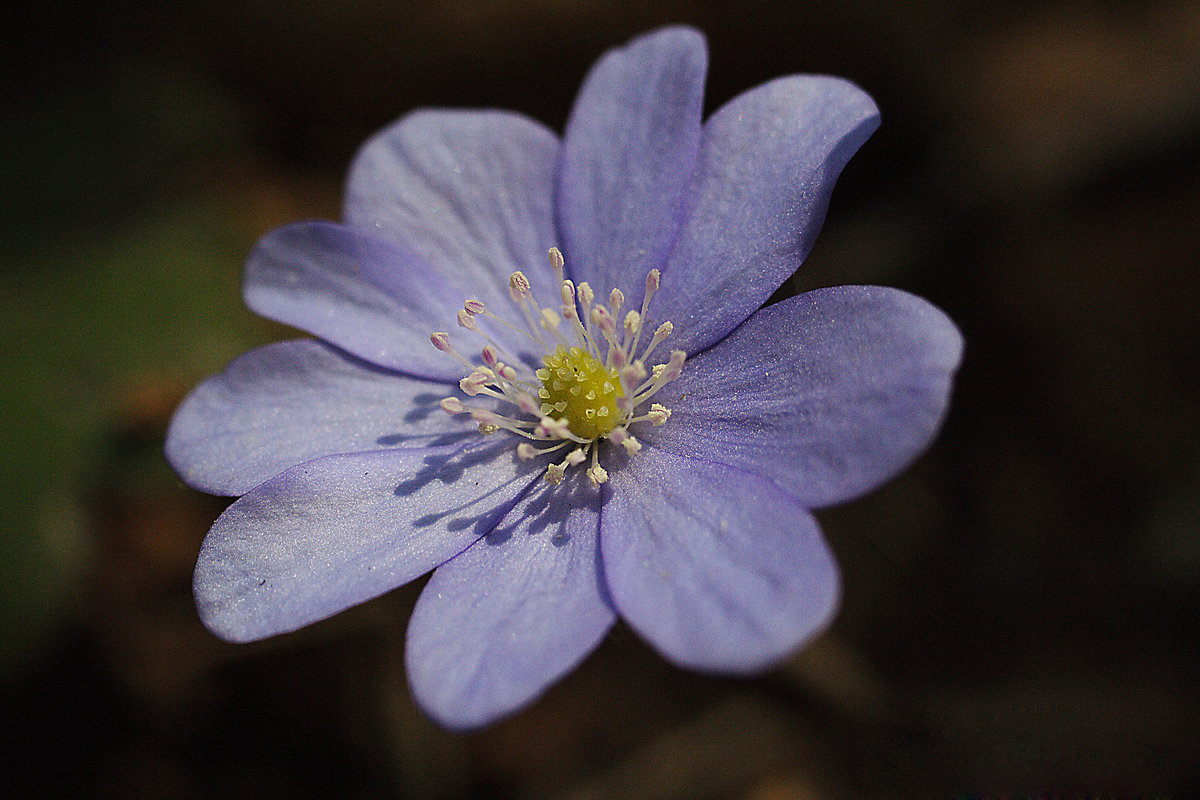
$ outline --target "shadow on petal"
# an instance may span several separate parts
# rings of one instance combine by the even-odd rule
[[[392,494],[401,498],[412,496],[434,483],[451,486],[465,479],[479,484],[479,478],[464,477],[472,470],[505,459],[511,459],[516,467],[516,474],[519,478],[532,477],[540,467],[535,464],[517,461],[514,450],[506,440],[498,443],[477,441],[449,453],[428,453],[422,459],[422,465],[412,477],[396,486]],[[450,531],[472,530],[477,537],[490,533],[513,505],[506,492],[501,492],[501,487],[495,487],[472,498],[469,502],[424,514],[413,521],[413,526],[419,528],[442,524]],[[504,501],[492,508],[480,509],[481,504],[486,504],[489,496],[498,492],[504,493]],[[471,513],[455,517],[468,509]]]
[[[404,417],[404,421],[408,423],[412,423],[421,421],[427,418],[436,411],[440,410],[439,401],[443,396],[431,393],[424,393],[413,397],[413,408]]]
[[[548,535],[551,546],[562,547],[572,540],[566,524],[572,509],[586,506],[597,501],[596,492],[580,480],[570,481],[570,488],[565,485],[555,486],[542,482],[532,487],[525,501],[524,512],[521,517],[509,519],[494,528],[484,539],[485,543],[492,546],[500,546],[507,542],[523,527],[522,535],[529,536]]]
[[[469,429],[464,431],[434,435],[428,434],[407,434],[399,433],[380,436],[375,440],[378,445],[386,447],[391,447],[403,445],[411,445],[427,447],[441,447],[461,443],[477,435],[477,431]]]

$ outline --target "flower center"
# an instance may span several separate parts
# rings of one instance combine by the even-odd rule
[[[587,474],[594,487],[607,481],[607,471],[598,463],[601,438],[635,455],[642,445],[629,429],[632,425],[646,422],[659,427],[668,421],[671,411],[656,402],[640,416],[636,410],[681,373],[687,354],[673,349],[667,361],[646,365],[655,349],[674,332],[671,322],[661,323],[643,348],[639,347],[649,303],[659,286],[659,270],[648,272],[641,311],[629,310],[617,326],[625,295],[613,288],[607,304],[595,303],[594,291],[585,281],[577,285],[563,277],[563,257],[556,247],[548,253],[560,287],[559,310],[537,303],[526,275],[518,271],[509,276],[509,294],[527,324],[525,330],[498,317],[479,300],[469,299],[457,313],[458,326],[487,340],[480,353],[482,365],[474,364],[454,349],[448,332],[431,333],[432,345],[459,361],[468,373],[458,384],[467,397],[485,395],[515,406],[520,415],[508,416],[488,408],[464,404],[457,396],[441,399],[441,408],[449,414],[470,414],[482,434],[493,435],[502,428],[524,439],[515,448],[520,460],[564,452],[563,461],[548,463],[544,477],[552,484],[562,483],[566,470],[591,458]],[[532,372],[511,355],[476,321],[478,316],[533,341],[545,354],[542,367]]]
[[[541,414],[558,416],[566,420],[570,432],[584,439],[595,439],[610,432],[618,422],[617,400],[625,396],[617,370],[606,367],[583,348],[576,346],[567,349],[559,344],[554,351],[543,358],[544,367],[536,371],[536,377],[543,383],[539,393]]]

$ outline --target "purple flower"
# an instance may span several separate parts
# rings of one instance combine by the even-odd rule
[[[246,642],[297,629],[434,571],[418,602],[406,635],[408,677],[420,707],[447,727],[469,730],[523,707],[585,658],[620,615],[672,663],[699,670],[739,674],[771,667],[826,626],[839,599],[838,572],[810,510],[853,499],[888,480],[923,451],[940,425],[961,351],[961,337],[944,314],[919,298],[888,288],[849,286],[812,291],[758,310],[812,248],[839,170],[879,123],[872,99],[846,80],[815,76],[783,77],[744,93],[701,122],[706,43],[695,30],[672,28],[649,34],[603,56],[584,82],[562,140],[531,119],[499,111],[415,111],[368,141],[352,163],[343,223],[301,222],[268,233],[247,259],[245,297],[251,309],[318,337],[270,345],[243,355],[191,393],[173,419],[165,450],[184,481],[206,492],[242,496],[219,517],[202,545],[195,573],[195,598],[204,623],[221,638]]]

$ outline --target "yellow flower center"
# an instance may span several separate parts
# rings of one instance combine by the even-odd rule
[[[587,351],[577,346],[567,349],[560,345],[554,351],[543,358],[544,367],[535,372],[543,384],[538,393],[543,415],[566,420],[571,433],[584,439],[594,440],[612,431],[619,421],[617,400],[625,395],[616,369],[608,369]]]
[[[558,453],[563,460],[546,465],[545,480],[554,486],[563,483],[567,469],[592,459],[585,473],[594,488],[608,481],[608,472],[599,464],[600,438],[622,448],[632,457],[643,447],[629,426],[644,422],[656,427],[666,424],[672,411],[656,402],[641,415],[636,412],[664,386],[680,377],[687,355],[683,350],[672,350],[666,362],[646,364],[657,347],[674,332],[671,321],[661,322],[642,348],[643,327],[651,299],[661,285],[659,269],[648,271],[640,310],[629,310],[621,317],[625,294],[614,287],[606,304],[595,302],[595,293],[586,281],[577,285],[564,277],[564,258],[556,247],[547,253],[559,287],[560,311],[534,300],[529,280],[520,270],[509,275],[509,295],[528,325],[528,337],[546,349],[556,342],[555,350],[542,358],[543,366],[531,374],[527,366],[503,363],[503,348],[477,322],[478,317],[522,334],[476,299],[468,299],[456,315],[460,327],[489,341],[480,352],[479,366],[455,350],[448,331],[432,331],[430,344],[451,356],[469,371],[458,386],[469,399],[482,394],[516,407],[521,416],[508,416],[494,408],[469,405],[453,395],[441,399],[439,405],[448,415],[469,414],[483,435],[493,435],[503,429],[525,440],[516,444],[516,457],[523,461]]]

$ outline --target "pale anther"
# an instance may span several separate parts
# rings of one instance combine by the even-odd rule
[[[586,473],[594,488],[608,481],[608,473],[605,469],[597,464],[589,468]]]
[[[514,294],[514,299],[518,299],[522,297],[526,297],[530,294],[531,286],[525,275],[521,271],[516,271],[510,276],[509,283],[510,292]]]
[[[463,392],[469,396],[475,396],[494,378],[494,374],[484,368],[480,368],[460,380],[459,385]]]
[[[666,369],[662,378],[665,381],[672,381],[678,378],[682,372],[682,368],[686,358],[686,353],[681,350],[673,350]]]
[[[645,378],[647,374],[644,363],[639,360],[620,368],[620,378],[627,385],[635,386],[641,383]]]
[[[541,436],[548,438],[564,439],[569,437],[569,426],[566,419],[554,419],[548,416],[543,416],[534,432]]]
[[[647,294],[651,294],[657,291],[660,285],[660,271],[657,269],[651,269],[647,275],[646,282],[646,290]]]
[[[440,400],[439,404],[442,410],[451,415],[456,414],[463,413],[465,408],[461,401],[453,397],[448,397]]]
[[[499,416],[490,410],[474,408],[469,410],[472,419],[481,424],[494,425],[500,420]]]
[[[615,332],[615,325],[611,314],[608,309],[603,306],[597,306],[591,310],[590,318],[592,323],[597,325],[604,333],[610,335]]]

